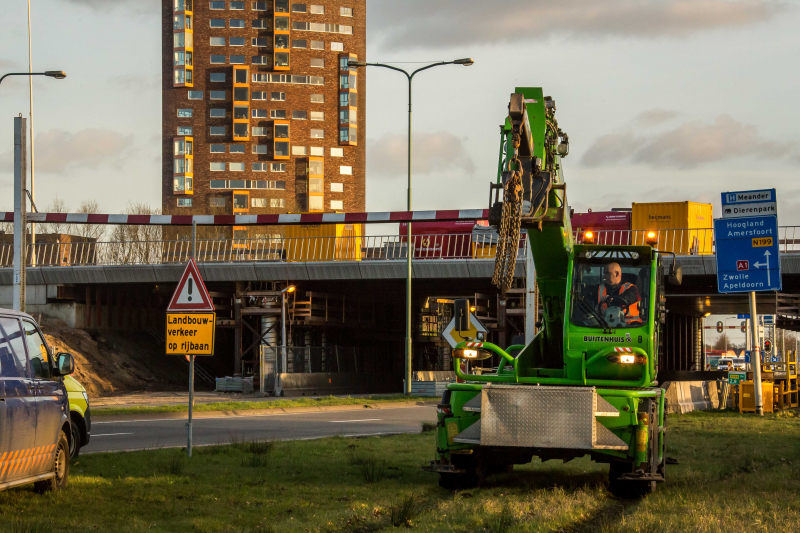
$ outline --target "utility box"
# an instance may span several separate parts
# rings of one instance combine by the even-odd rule
[[[312,224],[308,225],[287,225],[284,243],[285,257],[287,261],[361,261],[362,237],[361,224]]]
[[[755,397],[755,389],[753,381],[746,381],[739,384],[739,409],[740,413],[749,412],[756,412]],[[762,381],[762,394],[763,412],[768,413],[774,412],[774,396],[773,383],[768,381]]]
[[[645,236],[648,231],[656,231],[658,235],[657,250],[673,252],[678,255],[707,255],[713,253],[713,205],[686,201],[683,202],[633,203],[631,217],[632,245],[645,245]]]

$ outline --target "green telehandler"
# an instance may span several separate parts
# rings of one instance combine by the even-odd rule
[[[534,457],[567,461],[589,454],[594,461],[609,464],[609,491],[623,497],[638,497],[653,491],[666,474],[664,392],[657,384],[661,329],[665,316],[664,282],[679,284],[682,275],[673,258],[662,270],[662,252],[656,251],[656,233],[647,233],[640,246],[607,244],[587,230],[580,244],[574,242],[560,160],[569,153],[569,139],[555,120],[556,103],[539,88],[517,88],[509,102],[509,115],[501,129],[502,138],[497,182],[490,187],[490,224],[499,229],[494,282],[504,295],[513,279],[522,228],[527,229],[528,251],[532,256],[543,311],[536,335],[528,345],[498,346],[478,338],[459,343],[452,351],[454,370],[460,382],[450,384],[439,405],[435,460],[425,469],[440,474],[440,486],[453,489],[475,486],[484,476],[512,470],[514,464],[527,464]],[[456,301],[456,329],[467,331],[470,322],[466,301]],[[471,362],[487,359],[498,362],[497,367],[480,374],[469,371]]]

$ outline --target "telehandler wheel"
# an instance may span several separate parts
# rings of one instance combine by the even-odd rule
[[[609,491],[615,496],[626,499],[638,499],[648,495],[654,491],[656,486],[656,481],[646,481],[620,480],[622,474],[632,472],[632,463],[626,462],[611,462],[609,470]]]
[[[440,473],[439,486],[448,490],[463,490],[477,487],[479,483],[479,478],[477,473]]]

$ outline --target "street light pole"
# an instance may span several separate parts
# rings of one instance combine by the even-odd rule
[[[471,66],[475,62],[470,58],[451,61],[433,63],[420,68],[410,73],[403,69],[382,63],[371,63],[360,61],[348,61],[348,67],[357,67],[376,66],[386,68],[400,72],[406,75],[408,82],[408,112],[407,155],[407,211],[411,213],[412,207],[411,170],[412,94],[412,81],[414,76],[420,72],[438,66],[456,64]],[[407,224],[407,265],[406,288],[406,333],[405,354],[404,395],[411,395],[412,359],[412,258],[414,251],[412,240],[411,220]]]

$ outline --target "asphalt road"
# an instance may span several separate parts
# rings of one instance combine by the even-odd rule
[[[363,436],[420,432],[422,422],[436,422],[436,406],[412,407],[295,413],[255,416],[223,416],[216,418],[201,418],[193,420],[193,446],[226,444],[234,440],[297,440],[336,436]],[[81,452],[125,451],[171,447],[182,447],[186,445],[186,419],[149,419],[143,414],[141,419],[117,422],[93,421],[90,443]]]

